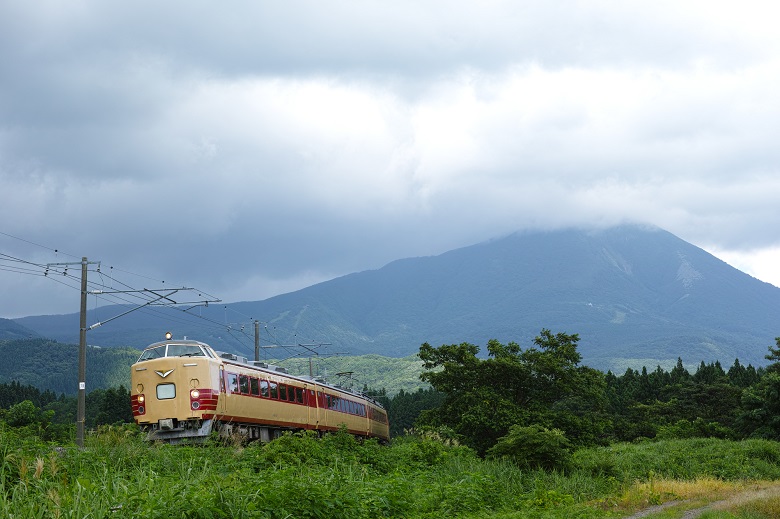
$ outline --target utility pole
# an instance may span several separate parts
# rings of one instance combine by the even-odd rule
[[[78,387],[77,406],[76,429],[76,443],[79,447],[83,447],[84,443],[85,421],[86,369],[86,333],[88,329],[86,324],[87,316],[87,279],[88,265],[93,264],[99,264],[99,262],[89,262],[87,257],[82,257],[81,262],[58,263],[53,263],[47,264],[47,273],[50,266],[65,266],[67,272],[67,267],[71,265],[81,265],[81,288],[80,311],[79,357],[78,362]]]
[[[259,362],[259,321],[255,319],[254,326],[254,360]]]
[[[88,264],[87,257],[82,257],[81,266],[81,290],[80,313],[80,329],[79,352],[78,381],[77,428],[76,442],[79,448],[84,446],[85,419],[86,369],[86,338],[87,326],[86,322],[87,316],[87,268]]]

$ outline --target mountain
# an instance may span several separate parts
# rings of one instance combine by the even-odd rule
[[[10,319],[0,318],[0,340],[8,340],[32,338],[42,337],[37,332],[25,327]]]
[[[210,342],[214,347],[251,356],[253,349],[251,318],[263,321],[262,343],[294,344],[324,342],[340,352],[404,356],[415,353],[422,342],[438,344],[470,342],[483,347],[490,338],[517,342],[526,348],[543,327],[555,332],[578,333],[585,365],[622,372],[628,366],[671,367],[679,357],[690,366],[718,360],[728,368],[736,357],[743,363],[764,364],[764,356],[780,332],[780,289],[741,272],[699,248],[655,227],[622,226],[599,231],[569,230],[519,233],[434,256],[404,259],[393,262],[380,269],[352,274],[262,301],[235,303],[191,310],[204,319],[195,320],[180,312],[140,310],[87,333],[90,344],[142,347],[161,338],[164,330]],[[78,341],[78,314],[26,317],[14,321],[47,337],[70,342]],[[90,322],[100,321],[127,310],[122,307],[102,307]],[[244,321],[243,330],[238,324],[227,326],[229,321]]]
[[[36,338],[32,339],[7,340],[0,341],[0,358],[13,359],[13,361],[0,363],[0,383],[6,384],[15,381],[23,385],[31,385],[41,390],[49,390],[59,394],[72,395],[78,393],[78,364],[79,346],[72,344],[63,344],[47,339]],[[86,372],[87,391],[102,388],[124,386],[129,388],[130,376],[130,365],[139,357],[140,351],[124,348],[91,348],[86,349],[86,360],[88,368]]]

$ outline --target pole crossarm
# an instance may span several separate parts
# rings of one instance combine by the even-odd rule
[[[170,297],[181,291],[190,291],[196,289],[189,287],[181,287],[170,289],[151,289],[112,291],[104,291],[100,290],[92,291],[91,293],[109,294],[116,293],[148,293],[157,296],[156,298],[146,302],[101,322],[92,325],[87,329],[91,330],[130,313],[148,306],[171,306],[196,303],[199,305],[207,305],[210,303],[221,302],[221,300],[177,301]],[[166,300],[168,302],[157,303],[162,300]]]

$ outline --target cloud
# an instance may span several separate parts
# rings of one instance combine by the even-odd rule
[[[0,5],[0,185],[0,230],[75,254],[101,258],[161,278],[175,277],[236,299],[254,299],[352,271],[378,267],[399,257],[434,254],[520,229],[641,221],[656,224],[708,249],[756,254],[779,246],[771,227],[780,219],[773,196],[778,190],[778,150],[772,139],[780,124],[780,64],[771,3],[663,2],[648,5],[562,2],[540,4],[493,1],[477,4],[447,2],[234,4],[230,9],[202,2],[115,5],[83,0],[66,8],[55,2]]]

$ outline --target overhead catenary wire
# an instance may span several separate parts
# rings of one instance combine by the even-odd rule
[[[222,323],[209,317],[191,312],[192,308],[181,308],[174,305],[154,306],[148,303],[155,301],[155,291],[168,290],[170,286],[161,289],[151,290],[137,289],[129,283],[119,278],[117,272],[166,285],[165,281],[114,266],[108,264],[108,272],[104,267],[106,263],[102,262],[95,268],[89,268],[88,272],[97,274],[98,280],[93,276],[88,277],[87,287],[88,293],[94,297],[95,307],[92,312],[95,316],[104,306],[98,305],[98,301],[108,305],[126,306],[130,305],[139,307],[137,312],[184,325],[201,327],[205,330],[219,331],[232,338],[240,347],[248,352],[253,351],[254,337],[245,332],[245,327],[256,321],[249,316],[231,307],[225,306],[226,311],[233,312],[247,319],[247,322],[227,323],[227,315]],[[69,270],[66,264],[47,263],[25,259],[17,255],[0,252],[0,271],[48,278],[68,288],[81,291],[80,276],[77,268]],[[315,339],[300,337],[297,330],[286,331],[281,335],[287,335],[288,340],[279,340],[279,329],[264,321],[263,330],[267,336],[267,343],[277,343],[290,357],[300,356],[295,351],[299,343],[317,343]],[[1,235],[47,250],[59,259],[60,255],[80,259],[78,256],[64,252],[58,248],[50,247],[1,231]],[[218,298],[207,292],[196,289],[199,297]]]

